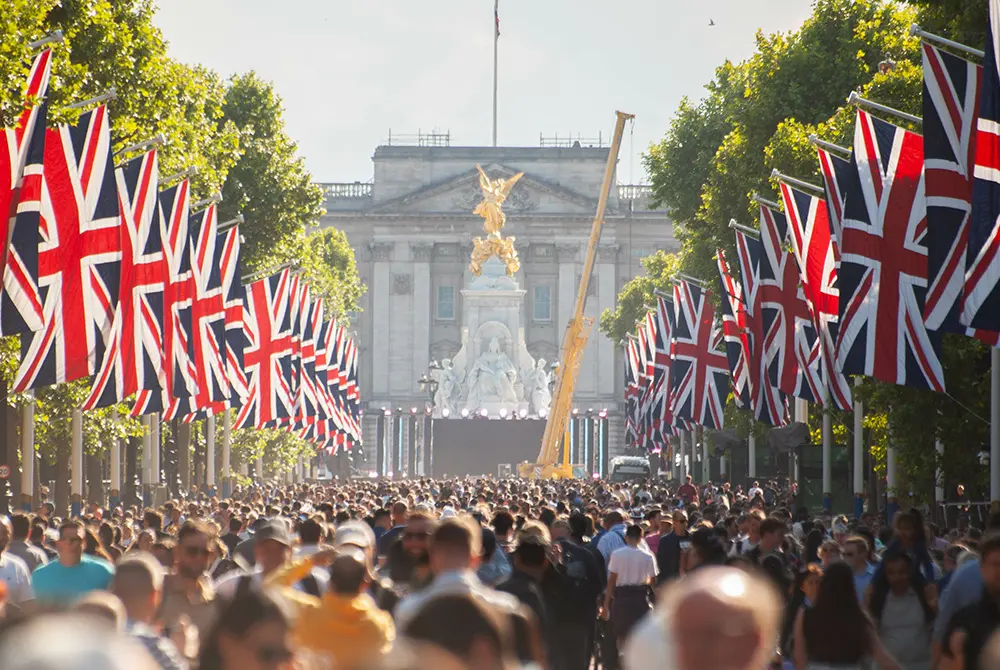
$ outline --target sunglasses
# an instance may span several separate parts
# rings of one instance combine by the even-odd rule
[[[186,555],[194,557],[199,556],[207,556],[211,554],[211,550],[203,547],[193,546],[183,547],[183,550]]]
[[[289,661],[293,656],[293,652],[285,646],[265,646],[257,649],[255,655],[258,661],[264,664],[277,665]]]

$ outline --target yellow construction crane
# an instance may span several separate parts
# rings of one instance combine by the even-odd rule
[[[602,187],[592,228],[573,315],[566,327],[557,374],[556,386],[537,461],[533,463],[526,462],[519,465],[519,476],[526,478],[573,478],[573,466],[570,461],[570,443],[567,432],[567,426],[580,365],[594,319],[584,316],[589,284],[604,220],[605,209],[613,180],[626,121],[633,119],[633,115],[619,111],[604,175]]]

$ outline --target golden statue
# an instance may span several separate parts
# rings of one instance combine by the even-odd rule
[[[508,179],[500,178],[491,181],[481,167],[477,165],[484,198],[472,211],[484,219],[484,229],[487,233],[487,238],[474,238],[474,249],[471,256],[470,269],[476,277],[481,275],[482,264],[492,256],[496,255],[505,263],[508,276],[512,276],[519,268],[519,262],[514,244],[515,237],[502,238],[501,231],[507,218],[501,208],[514,185],[523,176],[523,172],[518,173]]]

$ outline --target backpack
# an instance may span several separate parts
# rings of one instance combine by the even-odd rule
[[[600,594],[601,585],[588,568],[588,549],[569,542],[562,542],[562,572],[564,576],[564,592],[563,597],[559,599],[567,612],[579,615],[584,612],[588,612],[596,607],[597,598]]]

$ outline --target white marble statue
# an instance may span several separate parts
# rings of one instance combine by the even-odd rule
[[[525,382],[525,396],[530,401],[532,414],[540,415],[549,411],[551,403],[551,392],[549,386],[553,374],[547,369],[547,361],[543,358],[539,358],[534,366],[527,372]]]
[[[439,412],[447,408],[449,414],[455,414],[458,410],[457,405],[461,395],[461,385],[462,381],[460,373],[455,368],[451,359],[443,359],[441,369],[437,371],[437,376],[438,385],[434,400]]]
[[[482,353],[468,374],[468,398],[466,407],[472,411],[491,403],[517,403],[517,395],[514,385],[517,379],[517,370],[505,352],[501,351],[498,338],[494,337],[489,342],[488,350]]]

